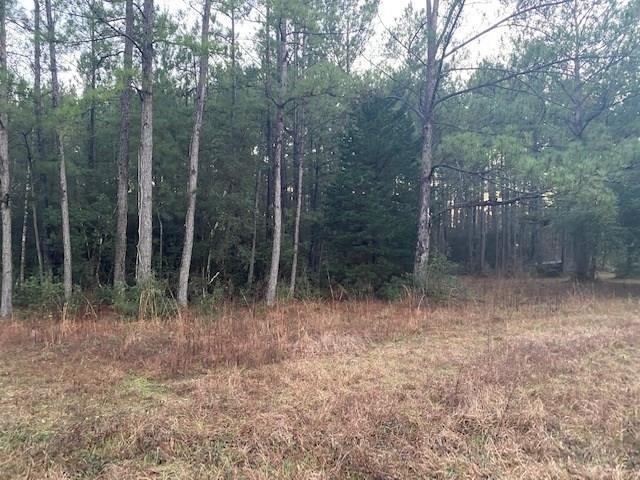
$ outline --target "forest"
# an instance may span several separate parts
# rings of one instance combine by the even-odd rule
[[[639,198],[639,145],[638,4],[611,0],[527,2],[503,5],[497,20],[478,22],[465,2],[437,2],[426,10],[410,5],[375,38],[378,3],[374,0],[245,2],[224,1],[166,9],[147,3],[53,0],[42,5],[4,2],[3,105],[3,169],[4,313],[11,312],[11,285],[15,285],[16,301],[24,305],[37,298],[40,281],[70,299],[74,291],[90,291],[114,285],[131,286],[153,280],[182,305],[209,297],[257,296],[272,305],[276,298],[325,295],[334,288],[354,296],[392,297],[404,282],[428,289],[429,267],[483,275],[557,271],[590,280],[602,269],[626,276],[637,274],[640,249]],[[498,30],[509,33],[489,46],[483,51],[483,38]],[[370,54],[368,41],[379,41],[381,53]]]
[[[0,478],[634,478],[640,468],[640,382],[634,369],[640,353],[640,0],[0,0],[0,196],[2,267],[0,309],[0,413]]]

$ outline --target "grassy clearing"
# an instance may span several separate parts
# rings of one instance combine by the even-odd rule
[[[473,282],[478,294],[463,305],[427,305],[378,303],[290,303],[270,312],[228,307],[212,317],[184,316],[171,322],[121,322],[107,318],[57,322],[24,321],[0,326],[0,478],[204,479],[214,478],[640,478],[640,297],[632,285],[608,283],[583,289],[555,280],[534,282]]]

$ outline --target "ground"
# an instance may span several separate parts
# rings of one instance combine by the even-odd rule
[[[19,319],[0,326],[0,478],[200,479],[217,478],[385,479],[398,478],[612,478],[640,478],[640,290],[637,286],[608,281],[580,287],[565,280],[487,281],[471,281],[468,298],[434,302],[419,298],[400,302],[294,302],[266,312],[260,307],[225,307],[214,314],[192,313],[170,321],[126,322],[101,313],[79,319]]]

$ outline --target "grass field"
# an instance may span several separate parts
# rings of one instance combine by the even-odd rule
[[[462,478],[593,479],[640,479],[640,286],[609,281],[580,288],[565,280],[507,281],[468,280],[473,293],[468,300],[435,304],[412,300],[395,304],[379,302],[291,302],[272,310],[226,306],[214,315],[198,316],[194,313],[169,321],[123,322],[105,312],[78,319],[24,319],[0,326],[0,478],[59,479],[76,478],[127,479],[290,478],[313,479]]]

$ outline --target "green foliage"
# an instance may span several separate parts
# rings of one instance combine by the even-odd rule
[[[411,269],[415,234],[416,174],[417,141],[412,124],[405,113],[394,108],[393,102],[382,98],[364,98],[356,107],[348,130],[341,147],[341,169],[327,192],[326,215],[327,246],[330,253],[329,270],[330,277],[350,290],[364,294],[373,294],[392,277],[401,275]]]
[[[18,307],[30,309],[43,312],[50,311],[57,311],[61,309],[64,303],[64,291],[62,283],[56,282],[49,278],[41,280],[36,277],[28,277],[24,283],[18,284],[14,290],[14,305]]]
[[[426,273],[423,278],[417,278],[412,276],[413,282],[414,294],[419,294],[432,299],[439,300],[445,300],[460,299],[466,297],[469,293],[459,281],[456,275],[459,271],[459,266],[451,262],[443,255],[437,252],[431,255]]]
[[[430,259],[425,277],[416,279],[413,274],[406,274],[400,277],[394,277],[381,288],[379,294],[383,298],[390,300],[399,300],[409,297],[426,298],[436,301],[460,300],[468,297],[468,292],[458,279],[459,266],[451,262],[443,255],[436,252]]]
[[[168,318],[177,314],[177,304],[170,294],[166,282],[153,279],[141,285],[130,286],[119,284],[113,287],[110,297],[114,310],[124,318],[136,318],[142,320],[164,318]]]
[[[305,149],[297,298],[312,298],[336,283],[355,294],[399,298],[408,292],[441,299],[459,294],[452,272],[475,273],[531,271],[545,259],[558,263],[561,249],[584,275],[615,266],[619,275],[631,276],[640,271],[639,175],[640,87],[636,54],[639,50],[637,1],[595,0],[557,3],[531,10],[518,21],[531,29],[512,29],[514,42],[507,55],[473,64],[464,47],[444,59],[435,97],[431,213],[432,263],[427,277],[416,283],[407,276],[413,267],[418,207],[424,78],[427,37],[422,6],[409,6],[393,28],[380,69],[356,63],[371,37],[378,0],[305,1],[267,0],[254,5],[242,0],[226,0],[214,7],[236,20],[236,38],[231,37],[228,22],[213,22],[209,44],[201,45],[198,22],[184,12],[158,9],[155,26],[153,248],[153,269],[158,280],[147,286],[105,288],[113,278],[117,149],[120,123],[119,98],[127,72],[138,86],[140,74],[137,60],[132,73],[123,71],[121,53],[124,2],[77,3],[76,13],[53,1],[61,65],[72,55],[77,69],[63,75],[61,108],[54,112],[46,94],[43,99],[43,125],[35,120],[33,78],[17,63],[14,50],[32,51],[31,12],[12,1],[9,21],[27,28],[10,30],[9,126],[15,264],[17,268],[21,222],[27,204],[25,270],[33,278],[16,287],[16,306],[40,309],[61,309],[62,244],[58,162],[53,127],[64,133],[68,182],[74,281],[99,304],[110,304],[124,317],[163,317],[176,311],[170,292],[175,286],[183,247],[190,136],[196,98],[197,56],[208,49],[211,65],[201,137],[198,193],[189,297],[205,311],[214,311],[227,299],[262,294],[271,256],[274,193],[273,162],[275,96],[285,100],[285,137],[282,165],[283,226],[280,297],[288,298],[297,189],[298,158],[290,138],[302,130]],[[131,113],[127,271],[132,282],[136,250],[136,152],[139,146],[140,106],[135,94]],[[277,29],[284,19],[288,27],[288,84],[281,89],[277,81]],[[444,2],[436,36],[470,18],[464,2]],[[27,185],[27,164],[32,168],[31,190],[37,212],[44,273],[52,278],[40,283]],[[235,41],[254,8],[264,11],[253,45]],[[254,235],[255,218],[255,279],[250,292],[245,291]],[[43,34],[42,88],[50,92],[46,38]],[[462,267],[456,271],[435,253],[437,249]],[[134,37],[140,37],[141,12],[135,9]],[[574,14],[581,19],[583,34],[575,35]],[[461,17],[446,17],[464,7]],[[581,63],[572,57],[582,51]],[[474,95],[456,95],[469,89]]]
[[[38,277],[27,277],[23,283],[18,283],[14,289],[14,306],[30,311],[42,313],[63,312],[71,314],[77,312],[80,306],[86,302],[86,298],[83,296],[78,287],[74,287],[71,299],[65,304],[63,284],[48,277],[41,279]]]

